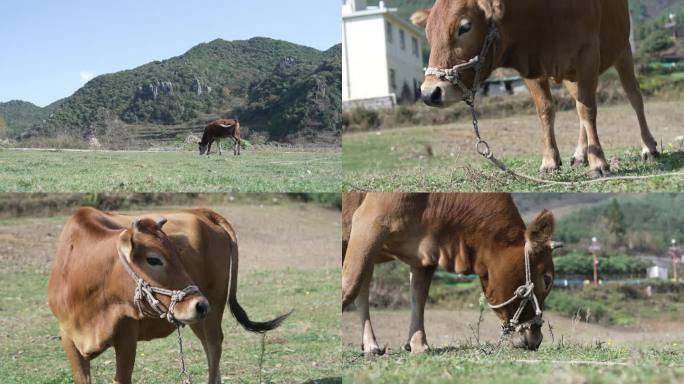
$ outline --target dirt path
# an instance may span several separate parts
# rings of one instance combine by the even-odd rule
[[[480,128],[483,139],[488,141],[492,150],[499,159],[514,155],[538,154],[541,161],[542,149],[542,136],[537,115],[531,110],[526,114],[503,118],[489,119],[485,116],[481,117]],[[428,141],[436,156],[455,156],[467,161],[480,158],[473,149],[473,137],[472,126],[468,118],[462,118],[452,124],[445,125],[402,128],[379,132],[382,134],[412,135]],[[626,147],[639,147],[641,142],[636,116],[628,104],[598,108],[598,130],[603,148],[607,150]],[[646,101],[646,113],[650,128],[659,145],[661,141],[666,145],[671,144],[678,137],[684,135],[684,111],[681,102]],[[555,133],[563,164],[569,164],[569,160],[577,143],[579,126],[577,115],[574,111],[560,111],[556,113]],[[368,133],[346,134],[345,138],[356,140],[362,139],[368,135],[377,135],[378,131]]]
[[[607,327],[581,322],[573,324],[572,320],[552,313],[545,313],[544,316],[551,324],[557,342],[562,335],[565,342],[592,343],[598,340],[613,344],[622,344],[640,342],[681,342],[684,338],[684,327],[679,323],[652,322],[629,328]],[[463,343],[474,336],[468,325],[475,326],[479,313],[474,310],[448,310],[427,308],[425,315],[425,325],[428,341],[433,347],[444,346]],[[410,320],[410,310],[371,310],[371,317],[379,344],[396,350],[405,344]],[[361,338],[361,326],[356,312],[345,312],[342,317],[343,341],[344,346],[359,346]],[[497,341],[500,329],[500,322],[491,311],[486,311],[483,323],[480,328],[482,341]],[[544,329],[545,344],[551,340],[546,324]]]
[[[339,251],[340,216],[339,211],[311,205],[293,203],[285,206],[246,205],[240,204],[212,208],[224,216],[235,226],[239,243],[241,271],[258,270],[278,270],[288,268],[303,270],[334,267],[339,265]],[[50,218],[29,218],[3,221],[0,226],[0,264],[5,272],[26,270],[27,267],[36,271],[48,273],[54,254],[55,244],[67,216]],[[155,208],[154,211],[163,211],[163,208]]]

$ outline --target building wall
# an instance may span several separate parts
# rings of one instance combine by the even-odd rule
[[[399,23],[395,21],[392,17],[386,16],[384,20],[392,25],[393,37],[392,42],[387,45],[388,84],[390,70],[394,70],[396,79],[396,89],[389,84],[389,93],[395,94],[397,99],[402,98],[402,91],[404,83],[408,85],[412,96],[422,81],[424,76],[424,66],[422,60],[422,38]],[[417,51],[414,56],[412,38],[417,39]],[[400,35],[403,30],[405,44],[402,48]]]
[[[366,99],[387,96],[389,90],[387,71],[387,61],[383,17],[379,15],[371,15],[367,17],[358,17],[344,20],[343,26],[345,35],[343,42],[343,100]]]

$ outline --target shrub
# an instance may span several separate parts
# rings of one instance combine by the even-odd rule
[[[605,275],[640,275],[644,274],[646,269],[649,265],[637,257],[624,255],[615,255],[611,256],[599,257],[598,269],[599,273]],[[593,256],[588,254],[572,253],[567,255],[554,258],[554,267],[556,275],[576,275],[591,276],[593,273]]]

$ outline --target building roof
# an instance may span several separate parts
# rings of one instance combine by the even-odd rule
[[[361,11],[347,12],[342,13],[342,20],[373,16],[378,16],[391,18],[395,22],[414,34],[419,37],[423,37],[424,35],[423,31],[408,21],[398,16],[398,12],[397,8],[383,8],[370,6]]]

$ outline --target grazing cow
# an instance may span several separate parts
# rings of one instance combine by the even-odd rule
[[[276,328],[289,315],[284,315],[267,322],[252,322],[237,300],[238,254],[237,242],[233,227],[222,217],[209,209],[196,209],[173,212],[155,220],[101,212],[92,208],[81,208],[75,212],[61,233],[48,288],[48,299],[50,308],[59,321],[61,340],[71,366],[75,383],[90,383],[90,361],[112,345],[116,353],[116,383],[131,383],[137,341],[166,337],[176,329],[177,324],[188,324],[203,345],[209,365],[209,384],[220,383],[219,364],[223,338],[221,322],[226,301],[238,322],[250,332],[263,332]]]
[[[343,199],[343,262],[342,291],[343,309],[355,299],[363,327],[362,348],[366,354],[382,354],[372,328],[369,311],[369,290],[374,264],[395,260],[408,264],[411,269],[411,322],[405,349],[417,354],[428,349],[424,324],[424,310],[433,273],[439,265],[449,272],[477,274],[489,305],[503,322],[505,331],[513,334],[512,341],[515,346],[536,350],[542,341],[541,326],[541,310],[545,298],[550,291],[554,277],[551,238],[554,228],[554,221],[551,212],[545,210],[526,227],[509,194],[466,193],[422,194],[388,193],[346,193]],[[529,279],[525,276],[529,265]]]
[[[637,116],[641,132],[643,161],[659,156],[655,140],[649,131],[644,112],[643,100],[635,74],[629,38],[630,32],[630,18],[627,0],[563,0],[437,0],[433,8],[416,12],[412,17],[414,24],[425,27],[431,50],[428,69],[421,89],[423,101],[432,106],[448,106],[462,99],[476,89],[475,72],[480,67],[479,81],[488,77],[495,68],[507,67],[516,69],[524,79],[533,97],[542,127],[544,150],[540,172],[557,170],[562,165],[554,133],[554,110],[550,86],[551,79],[558,83],[562,81],[575,100],[580,123],[578,144],[571,160],[572,165],[588,164],[590,177],[609,176],[609,167],[599,140],[596,123],[597,109],[596,93],[599,75],[611,67],[615,68],[629,100]]]
[[[230,137],[234,142],[234,155],[240,155],[240,146],[241,142],[240,135],[240,122],[236,119],[219,119],[210,122],[206,127],[199,145],[200,156],[206,153],[209,156],[211,147],[214,141],[216,141],[218,147],[219,155],[221,155],[220,139]]]

